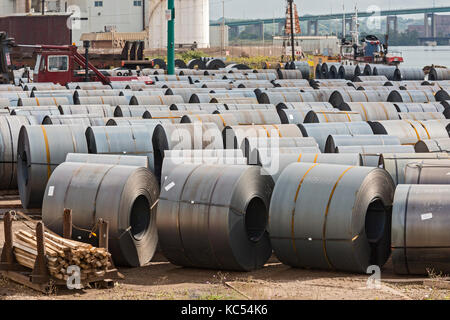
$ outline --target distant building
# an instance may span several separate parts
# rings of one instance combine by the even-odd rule
[[[436,24],[437,36],[440,37],[445,37],[450,36],[450,15],[435,15],[436,19]],[[424,37],[425,35],[425,27],[422,23],[421,25],[412,25],[408,26],[408,32],[417,32],[420,37]]]

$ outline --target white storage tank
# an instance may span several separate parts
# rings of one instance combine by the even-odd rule
[[[198,48],[205,48],[209,47],[209,0],[175,0],[175,44],[191,45],[196,41]],[[150,0],[149,11],[149,49],[157,49],[167,47],[167,22],[166,18],[167,0]]]

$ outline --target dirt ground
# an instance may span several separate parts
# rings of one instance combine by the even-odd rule
[[[117,282],[114,288],[105,290],[91,289],[72,291],[65,289],[58,289],[56,293],[51,295],[42,294],[17,284],[0,276],[0,300],[99,300],[149,300],[234,300],[238,299],[261,300],[287,299],[292,300],[419,300],[427,299],[436,300],[450,300],[450,289],[441,289],[437,286],[423,285],[424,278],[397,277],[393,273],[389,262],[382,271],[382,286],[377,289],[368,289],[367,284],[368,276],[324,271],[294,269],[280,263],[274,256],[262,270],[248,273],[226,272],[181,268],[168,263],[159,253],[147,267],[131,269],[119,269],[126,279]],[[28,228],[20,221],[14,221],[13,226],[13,231]],[[3,248],[4,236],[3,223],[0,219],[0,244]],[[434,280],[441,284],[445,281],[439,277]]]

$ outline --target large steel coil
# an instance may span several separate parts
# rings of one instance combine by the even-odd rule
[[[305,119],[307,115],[310,111],[323,111],[330,110],[330,109],[319,107],[316,107],[312,108],[308,108],[302,109],[298,108],[294,109],[289,109],[279,108],[278,110],[278,114],[282,123],[285,124],[300,124],[305,122]]]
[[[61,114],[57,106],[52,106],[50,107],[25,107],[15,108],[11,110],[11,115],[16,116],[28,116],[33,117],[37,120],[35,124],[41,124],[46,116],[49,115],[59,115]]]
[[[300,92],[296,93],[290,92],[283,93],[269,92],[263,92],[258,98],[259,103],[264,104],[269,104],[278,105],[279,103],[292,102],[314,102],[321,101],[316,99],[315,93],[311,92]]]
[[[415,162],[411,162],[406,165],[405,170],[405,184],[445,185],[450,184],[450,175],[448,174],[450,171],[450,160],[446,159],[435,160],[422,160]]]
[[[361,115],[364,121],[369,121],[392,120],[399,120],[398,112],[393,103],[385,102],[347,102],[342,104],[339,108],[341,110],[357,112]]]
[[[74,99],[74,103],[78,105],[111,105],[109,106],[125,105],[129,104],[129,100],[126,97],[122,96],[91,96],[89,97],[79,97],[78,99]],[[66,105],[70,103],[59,103],[61,104],[65,104]]]
[[[384,145],[401,145],[400,141],[397,137],[393,136],[385,135],[358,135],[354,136],[348,135],[330,135],[327,139],[325,147],[325,153],[337,153],[337,148],[344,146],[368,146],[373,145],[377,146]]]
[[[259,157],[251,158],[252,150],[258,149],[262,149],[279,150],[282,148],[315,148],[320,154],[320,150],[318,149],[318,145],[314,138],[296,137],[277,137],[273,138],[263,137],[248,137],[244,139],[243,145],[243,149],[245,157],[249,160],[248,164],[257,164],[257,158]]]
[[[321,151],[324,152],[325,148],[326,141],[329,135],[333,134],[342,135],[370,135],[374,133],[368,123],[364,122],[342,122],[340,123],[326,123],[300,124],[298,125],[300,129],[305,137],[311,137],[315,138],[319,145]]]
[[[417,103],[425,103],[436,102],[436,100],[433,94],[426,91],[414,90],[394,90],[390,92],[390,93],[387,100],[389,102],[394,102]]]
[[[221,110],[227,110],[227,107],[223,104],[200,103],[198,104],[191,104],[187,103],[189,104],[173,104],[170,106],[170,110],[179,111],[205,111],[212,114],[214,111]]]
[[[26,84],[23,88],[24,91],[35,91],[35,90],[39,91],[60,90],[66,90],[67,88],[58,84],[48,82],[46,83],[30,83]]]
[[[66,162],[56,168],[48,183],[43,203],[43,221],[49,229],[59,234],[63,232],[63,217],[61,213],[67,208],[71,209],[73,222],[79,228],[74,228],[72,237],[80,241],[96,244],[90,233],[82,230],[94,230],[98,218],[109,222],[109,249],[116,265],[132,267],[142,266],[150,262],[156,250],[158,239],[156,224],[156,210],[154,206],[158,198],[159,192],[158,182],[148,169],[140,167],[98,164]]]
[[[227,110],[233,111],[250,110],[276,110],[276,109],[275,105],[271,104],[238,104],[226,103],[225,105]],[[224,109],[219,109],[220,112]]]
[[[314,110],[331,109],[335,108],[328,102],[287,102],[285,103],[280,103],[277,105],[277,109],[290,109],[294,110],[296,109],[300,110],[309,109]]]
[[[321,65],[321,78],[324,79],[330,79],[330,74],[329,74],[331,66],[335,65],[334,66],[338,67],[342,64],[338,63],[334,63],[326,62]]]
[[[298,126],[294,125],[287,124],[285,125],[254,125],[232,126],[227,126],[223,131],[223,139],[226,149],[242,149],[245,155],[249,153],[244,150],[245,146],[245,138],[274,138],[299,137],[303,137],[302,133]]]
[[[18,106],[18,102],[20,98],[29,98],[29,93],[27,92],[6,92],[0,91],[0,98],[7,99],[8,99],[9,102],[7,106]]]
[[[290,63],[289,68],[290,69],[298,70],[301,72],[303,80],[304,79],[309,79],[310,77],[311,71],[311,67],[307,61],[294,61]]]
[[[229,149],[209,149],[207,150],[179,150],[165,151],[165,154],[162,169],[162,176],[161,180],[163,184],[176,167],[180,165],[190,164],[197,165],[247,165],[247,158],[245,158],[241,150]]]
[[[129,126],[142,125],[151,127],[157,124],[161,124],[165,123],[170,124],[172,123],[172,119],[144,119],[129,117],[122,117],[120,118],[114,118],[108,119],[107,123],[106,121],[106,126]]]
[[[405,168],[408,163],[415,162],[425,159],[449,159],[449,155],[446,153],[399,153],[401,154],[393,153],[383,153],[380,158],[379,167],[384,169],[389,172],[394,181],[396,185],[405,183]]]
[[[265,171],[271,175],[275,182],[277,182],[284,169],[293,163],[319,163],[343,165],[356,166],[361,166],[362,164],[361,156],[357,153],[353,154],[335,154],[313,153],[282,153],[272,149],[272,152],[260,152],[257,159],[255,158],[254,164],[261,166]]]
[[[219,94],[213,93],[196,93],[192,94],[188,102],[191,103],[197,103],[195,104],[202,103],[218,103],[216,102],[212,102],[213,99],[222,98],[240,98],[244,96],[241,94],[233,93],[233,91],[230,91],[230,93],[223,93]]]
[[[224,145],[221,132],[215,123],[194,123],[192,124],[164,124],[156,126],[152,139],[154,151],[155,167],[155,173],[159,180],[161,179],[161,173],[164,156],[166,150],[218,149],[224,149]]]
[[[450,138],[442,138],[438,139],[433,139],[421,140],[416,143],[415,148],[416,152],[421,153],[431,153],[450,152]]]
[[[236,97],[234,98],[212,98],[210,102],[212,103],[225,104],[257,104],[258,102],[257,98],[251,97]]]
[[[353,91],[339,90],[335,90],[330,96],[329,101],[334,107],[339,108],[346,102],[386,102],[389,94],[389,92],[371,90],[369,91]]]
[[[164,111],[168,112],[169,110],[169,106],[165,105],[119,105],[121,106],[117,106],[114,110],[113,117],[136,117],[143,118],[145,113],[148,111],[150,112],[153,111]]]
[[[58,108],[61,115],[69,115],[90,114],[99,115],[103,117],[114,117],[114,108],[109,105],[60,105]]]
[[[398,137],[402,144],[416,144],[418,141],[426,139],[443,138],[448,138],[449,135],[444,124],[437,121],[424,121],[402,120],[392,120],[388,121],[369,122],[375,134],[385,134]]]
[[[82,97],[87,97],[104,96],[102,97],[111,96],[118,96],[125,91],[122,89],[109,89],[107,90],[75,90],[73,94],[73,100],[77,100]],[[125,92],[133,92],[128,90]]]
[[[387,79],[388,80],[392,81],[395,80],[395,73],[397,69],[397,67],[396,66],[380,65],[376,65],[373,69],[373,75],[376,76],[385,76]]]
[[[362,165],[369,167],[378,167],[380,162],[380,158],[382,154],[387,153],[414,153],[414,147],[410,145],[370,145],[366,146],[341,146],[336,148],[336,153],[360,153],[362,160]]]
[[[19,97],[17,106],[53,106],[66,105],[70,104],[70,102],[68,98],[64,97],[46,97],[42,98],[20,98]]]
[[[86,114],[80,114],[76,115],[48,115],[43,118],[42,124],[47,125],[84,125],[85,127],[92,126],[104,126],[108,120],[108,118],[106,118],[101,115],[91,114],[92,115]]]
[[[330,110],[318,111],[310,110],[306,115],[304,119],[304,123],[321,123],[344,122],[359,122],[363,121],[362,116],[358,112],[354,112],[335,110]]]
[[[236,118],[238,123],[234,124],[230,123],[229,126],[238,125],[256,125],[277,124],[281,124],[280,118],[276,110],[262,110],[256,109],[258,110],[241,110],[237,111],[233,110],[229,111],[215,111],[216,114],[226,115],[231,114]]]
[[[193,93],[210,93],[211,90],[206,88],[170,88],[166,90],[165,95],[174,95],[181,96],[184,102],[184,103],[188,103]]]
[[[220,131],[222,131],[228,126],[235,126],[240,124],[240,122],[234,113],[230,113],[224,114],[198,114],[186,115],[181,118],[181,123],[215,123]]]
[[[269,232],[273,249],[279,260],[285,264],[295,267],[326,269],[365,273],[370,265],[382,267],[390,256],[390,226],[391,214],[389,209],[392,204],[395,187],[389,175],[381,169],[323,164],[294,163],[287,167],[280,176],[275,187],[270,207]]]
[[[50,98],[57,97],[64,97],[68,99],[70,104],[73,104],[73,92],[74,91],[70,90],[65,91],[59,90],[55,91],[32,91],[30,95],[30,98],[40,98],[38,99],[52,97]]]
[[[129,155],[144,156],[148,158],[148,167],[152,172],[154,169],[154,152],[152,142],[153,133],[157,123],[152,126],[149,125],[145,126],[141,125],[127,126],[113,126],[89,127],[86,131],[86,136],[88,148],[88,153],[93,154],[120,155]]]
[[[1,116],[0,121],[0,190],[17,190],[17,150],[18,138],[20,130],[23,125],[37,125],[38,123],[34,117],[24,116]]]
[[[73,90],[74,89],[80,89],[80,88],[85,86],[96,87],[101,87],[103,86],[102,82],[98,81],[97,82],[93,81],[86,84],[87,83],[77,82],[69,82],[66,84],[66,88],[69,89]]]
[[[209,114],[205,111],[174,111],[170,110],[166,111],[150,110],[144,112],[143,117],[143,118],[148,119],[153,119],[157,120],[162,119],[169,119],[171,123],[172,123],[176,124],[181,123],[182,118],[186,115],[203,114]]]
[[[424,80],[425,76],[424,72],[422,68],[408,67],[399,67],[395,70],[394,75],[394,81],[423,80]]]
[[[443,113],[437,112],[399,112],[399,118],[402,120],[433,120],[446,119],[446,118]]]
[[[9,99],[8,98],[4,98],[0,97],[0,108],[5,108],[10,106],[11,104]]]
[[[17,148],[17,173],[18,187],[22,206],[26,209],[41,207],[44,194],[45,187],[54,169],[59,165],[64,162],[68,153],[87,153],[88,151],[85,134],[85,126],[78,125],[66,126],[49,126],[25,125],[20,130]]]
[[[173,264],[188,267],[207,268],[223,270],[249,271],[262,268],[272,254],[269,236],[266,230],[268,219],[268,210],[274,183],[270,176],[262,175],[259,168],[248,166],[217,166],[181,165],[174,169],[163,185],[157,212],[157,221],[160,246],[165,257]]]
[[[395,103],[395,106],[398,112],[444,112],[445,108],[442,104],[438,103]]]
[[[86,163],[100,164],[117,165],[122,165],[149,168],[148,158],[144,156],[126,155],[97,154],[69,153],[66,157],[65,162]]]
[[[281,79],[302,79],[304,78],[302,74],[301,70],[288,70],[278,69],[277,72],[278,78]]]
[[[286,87],[284,88],[295,87],[310,87],[309,80],[305,79],[279,79],[272,82],[275,87],[280,87],[278,88]]]
[[[433,67],[430,69],[429,76],[429,80],[433,81],[450,80],[450,69],[444,68],[437,68]]]
[[[170,96],[165,95],[167,96],[133,96],[130,101],[129,105],[167,105],[169,106],[173,104],[180,103],[184,103],[183,97],[174,95]]]
[[[450,185],[399,185],[396,190],[392,213],[392,260],[395,274],[413,274],[422,275],[450,273],[450,252],[449,245],[450,241],[449,224],[449,199]]]
[[[450,93],[450,88],[448,88],[444,89],[446,90],[442,89],[435,93],[435,100],[438,101],[443,101],[450,100],[450,96],[449,91]]]

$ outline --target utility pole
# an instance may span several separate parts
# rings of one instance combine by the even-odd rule
[[[221,34],[221,52],[222,56],[224,55],[225,43],[225,0],[222,0],[222,15],[223,19],[222,20],[222,24],[221,29],[222,27]]]
[[[41,11],[42,15],[45,15],[45,0],[42,0],[41,3]]]
[[[292,56],[292,61],[295,61],[295,55],[294,30],[295,29],[294,24],[294,18],[293,1],[295,0],[288,0],[290,8],[290,12],[291,28],[291,38]]]
[[[174,22],[175,24],[175,11],[174,0],[168,0],[168,10],[169,12],[167,13],[168,19],[168,23],[167,46],[167,74],[172,75],[176,74],[175,73],[175,46],[174,42],[175,28]]]

